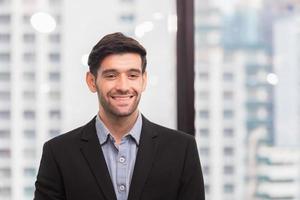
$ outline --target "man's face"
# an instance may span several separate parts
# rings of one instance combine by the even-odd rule
[[[137,112],[137,108],[141,97],[141,93],[145,90],[146,82],[146,71],[143,75],[142,70],[142,63],[140,55],[135,53],[125,53],[123,54],[115,54],[105,57],[101,64],[97,74],[97,78],[94,84],[98,97],[100,105],[100,114],[109,115],[116,117],[122,117],[129,116],[135,112]],[[92,91],[94,90],[89,86]]]

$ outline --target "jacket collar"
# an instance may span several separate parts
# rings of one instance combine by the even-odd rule
[[[83,127],[82,132],[80,149],[88,164],[95,178],[100,189],[106,198],[108,200],[117,200],[116,196],[106,163],[96,132],[95,124],[96,116],[90,122]],[[130,187],[128,199],[131,200],[139,200],[145,183],[152,166],[154,158],[156,153],[157,145],[157,139],[158,133],[155,131],[154,124],[149,121],[142,115],[142,128],[139,147],[137,155]]]
[[[96,133],[95,122],[96,117],[94,117],[90,122],[83,127],[80,146],[80,149],[88,164],[95,178],[100,189],[106,198],[108,200],[117,200],[114,190],[113,185],[111,181],[109,173],[103,153]]]

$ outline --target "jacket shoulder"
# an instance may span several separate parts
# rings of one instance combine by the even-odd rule
[[[62,134],[55,137],[47,141],[46,144],[68,144],[72,144],[72,142],[79,141],[79,140],[82,136],[84,130],[94,126],[95,122],[95,118],[94,118],[86,124],[82,126],[76,128],[70,131],[63,133]]]
[[[68,143],[71,141],[74,141],[79,139],[83,128],[85,126],[81,126],[81,127],[76,128],[72,130],[57,136],[45,142],[45,144],[49,144],[54,145]]]
[[[151,126],[154,131],[160,136],[167,139],[178,140],[187,141],[194,140],[194,136],[182,131],[177,130],[166,127],[152,122],[149,122],[149,121],[145,123],[151,123]]]

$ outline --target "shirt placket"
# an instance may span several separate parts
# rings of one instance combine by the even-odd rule
[[[128,162],[128,155],[127,151],[129,147],[128,146],[128,138],[124,137],[126,138],[122,138],[122,140],[120,144],[118,149],[119,149],[117,157],[117,178],[118,196],[118,200],[125,200],[127,199],[128,189],[127,180]]]

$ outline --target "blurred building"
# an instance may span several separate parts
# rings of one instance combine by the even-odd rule
[[[61,14],[61,0],[51,0],[44,2],[38,2],[29,0],[15,1],[4,0],[0,2],[0,95],[0,200],[17,199],[32,199],[38,154],[37,149],[41,149],[41,142],[60,133],[61,125],[61,43],[61,22],[63,18]],[[57,25],[56,30],[50,34],[38,34],[32,27],[30,23],[31,15],[41,6],[56,19]]]
[[[85,74],[88,70],[86,63],[87,55],[95,43],[104,35],[118,30],[136,38],[148,49],[148,71],[149,85],[141,103],[141,108],[146,117],[172,128],[176,127],[175,70],[175,44],[176,22],[174,15],[175,5],[174,1],[153,2],[125,0],[109,1],[76,2],[69,0],[0,0],[0,200],[21,200],[32,199],[34,190],[34,183],[40,159],[43,142],[49,139],[89,121],[97,112],[98,108],[96,96],[90,93],[85,83]],[[49,34],[41,33],[33,28],[30,21],[32,14],[38,11],[45,11],[54,17],[57,25],[55,30]],[[161,41],[162,45],[158,45]]]
[[[259,160],[259,163],[257,167],[257,183],[256,196],[255,200],[271,200],[280,199],[299,200],[300,198],[300,149],[292,147],[261,147],[258,152],[257,156]]]
[[[211,200],[215,199],[222,200],[234,200],[243,199],[245,166],[244,161],[245,147],[244,142],[246,135],[245,121],[246,113],[245,103],[246,95],[244,87],[245,79],[244,59],[242,54],[238,53],[227,52],[223,45],[223,30],[224,26],[223,17],[221,10],[214,6],[208,1],[198,1],[196,4],[196,24],[195,28],[196,40],[196,46],[195,51],[196,55],[195,76],[195,101],[196,119],[195,123],[196,131],[196,139],[198,144],[200,157],[202,164],[206,193],[206,199]]]
[[[268,39],[265,42],[265,53],[268,61],[266,67],[265,78],[265,95],[258,95],[265,98],[266,111],[265,122],[255,123],[248,121],[248,128],[253,127],[248,140],[248,154],[247,158],[248,162],[247,177],[247,199],[299,199],[299,160],[300,156],[299,151],[300,142],[299,133],[299,80],[299,63],[298,55],[299,49],[297,43],[299,43],[299,21],[296,12],[299,7],[299,2],[285,1],[280,1],[276,3],[265,1],[265,3],[273,6],[264,8],[264,14],[268,13],[273,16],[266,21],[266,15],[263,16],[263,21],[266,25],[264,32],[264,38],[269,31]],[[251,106],[248,112],[250,117],[255,109]],[[253,73],[254,80],[259,78],[259,74]],[[250,71],[255,72],[256,67],[251,66]],[[250,88],[253,88],[253,84],[249,84]],[[264,124],[268,126],[260,126]],[[272,57],[272,62],[269,61]]]
[[[251,173],[248,166],[256,164],[256,156],[253,161],[249,156],[249,139],[253,140],[255,133],[258,129],[264,129],[265,134],[257,142],[261,142],[265,145],[272,144],[274,136],[273,123],[273,87],[268,78],[272,71],[272,60],[270,48],[263,38],[263,31],[259,11],[261,2],[241,1],[230,8],[214,6],[206,1],[199,1],[196,10],[196,66],[195,70],[196,114],[196,126],[197,130],[196,137],[198,142],[200,155],[202,160],[205,177],[206,192],[208,199],[244,199],[248,196]]]
[[[300,200],[300,148],[300,140],[299,136],[300,131],[299,120],[299,77],[300,73],[299,68],[299,37],[299,16],[293,12],[289,12],[273,21],[273,41],[274,71],[276,79],[276,84],[274,90],[274,141],[273,146],[265,146],[261,140],[256,147],[256,152],[252,152],[252,157],[256,157],[256,163],[252,169],[252,180],[254,188],[252,195],[253,199],[261,200],[270,199],[281,199]],[[255,145],[251,144],[249,149],[253,149]]]
[[[276,21],[273,28],[274,32],[273,42],[274,50],[274,64],[275,72],[278,77],[278,83],[275,88],[275,99],[276,99],[274,107],[275,113],[275,127],[276,133],[275,144],[279,146],[294,147],[300,147],[300,86],[299,82],[300,72],[299,66],[300,64],[299,57],[300,47],[299,49],[300,35],[300,15],[293,14],[282,18]]]

